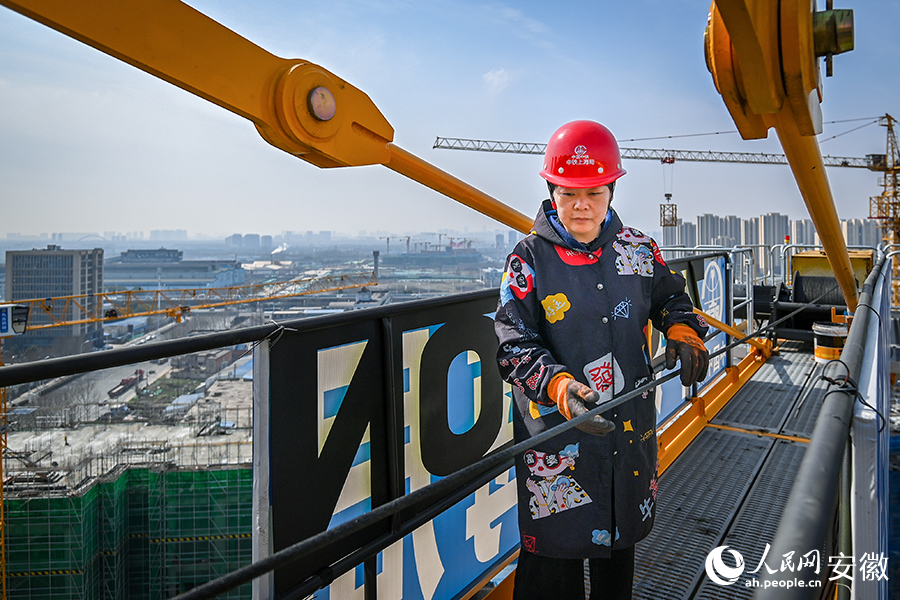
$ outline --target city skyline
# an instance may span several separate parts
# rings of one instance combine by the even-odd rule
[[[811,219],[793,219],[779,213],[769,213],[748,219],[742,219],[733,215],[719,216],[710,214],[698,215],[696,223],[679,220],[676,226],[664,228],[660,241],[662,246],[681,246],[716,245],[725,247],[788,244],[812,246],[821,246],[821,241]],[[882,240],[882,232],[874,219],[840,219],[840,227],[847,246],[877,246]]]
[[[438,232],[406,231],[401,234],[384,231],[358,232],[354,235],[327,230],[285,231],[278,233],[237,232],[224,237],[203,235],[191,236],[187,230],[152,230],[149,236],[108,236],[113,232],[106,232],[104,236],[92,233],[70,233],[60,232],[35,236],[12,234],[0,239],[0,248],[15,246],[22,249],[30,243],[75,244],[82,242],[85,247],[101,241],[107,244],[136,244],[146,248],[182,242],[218,244],[228,248],[284,251],[293,246],[356,243],[381,244],[389,253],[392,240],[396,249],[399,245],[400,253],[411,247],[416,251],[469,242],[498,246],[500,239],[509,249],[522,234],[501,226],[491,230],[461,232],[450,230],[442,230]],[[698,215],[691,222],[678,217],[676,226],[644,230],[663,246],[719,245],[729,247],[762,243],[782,243],[786,234],[794,244],[821,245],[810,218],[793,219],[781,213],[773,212],[747,218],[731,215],[720,216],[709,213]],[[839,219],[847,245],[877,245],[881,240],[882,231],[876,219]],[[777,234],[760,233],[766,218],[778,220]]]

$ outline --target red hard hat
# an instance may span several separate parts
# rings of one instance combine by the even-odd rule
[[[609,184],[627,173],[622,167],[618,145],[612,133],[604,126],[594,121],[580,120],[565,124],[554,133],[547,146],[544,159],[544,165],[540,175],[548,181],[556,185],[569,188],[590,188]]]

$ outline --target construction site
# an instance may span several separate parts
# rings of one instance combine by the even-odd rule
[[[167,598],[249,563],[252,483],[251,413],[252,363],[242,347],[216,353],[201,353],[167,361],[109,370],[44,384],[52,391],[35,390],[16,399],[10,411],[11,425],[3,467],[8,598]],[[222,367],[209,375],[199,365],[208,361]],[[118,378],[120,382],[105,392],[95,393],[94,389]],[[248,587],[225,597],[250,597]],[[84,400],[108,395],[106,401]]]
[[[6,535],[3,542],[8,598],[168,598],[251,562],[252,424],[252,344],[236,345],[50,379],[2,390],[7,401],[2,506]],[[90,303],[83,297],[46,298],[19,303],[30,307],[29,332],[72,332],[72,323],[103,326],[108,349],[147,348],[150,344],[251,326],[289,314],[292,318],[363,307],[390,299],[388,292],[370,292],[363,286],[376,283],[373,274],[329,274],[306,273],[285,281],[237,287],[102,294],[100,302]],[[222,597],[250,598],[249,585]],[[31,344],[24,337],[10,340]]]
[[[7,598],[168,598],[251,563],[253,344],[244,343],[73,375],[7,388],[7,431],[2,474]],[[424,294],[400,273],[394,282],[375,288],[374,273],[350,274],[331,271],[314,274],[306,273],[287,281],[229,288],[108,293],[90,308],[82,298],[47,298],[18,302],[30,308],[29,331],[63,331],[74,323],[102,323],[110,349],[148,349],[155,344],[309,316],[332,314],[420,297]],[[227,598],[250,598],[249,584],[221,596]],[[428,289],[424,295],[444,295],[447,290]],[[477,281],[452,285],[479,285]]]

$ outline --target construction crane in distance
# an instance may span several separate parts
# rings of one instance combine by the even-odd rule
[[[770,164],[789,164],[784,154],[679,150],[632,148],[620,148],[621,158],[649,159],[669,163],[677,161],[716,162]],[[437,137],[433,149],[450,149],[504,153],[544,155],[546,148],[546,144]],[[872,170],[871,157],[880,155],[871,155],[867,158],[823,156],[825,166],[864,168]]]
[[[880,220],[885,231],[893,234],[892,239],[885,238],[888,243],[897,243],[900,239],[900,186],[897,181],[900,177],[900,151],[894,130],[895,120],[891,115],[887,114],[879,119],[879,125],[887,127],[887,136],[886,153],[882,155],[868,155],[874,160],[870,169],[884,174],[881,181],[883,189],[882,195],[871,197],[869,218]]]
[[[822,156],[824,165],[834,167],[865,168],[874,171],[885,172],[885,185],[887,191],[887,180],[892,177],[894,193],[892,202],[887,192],[881,197],[872,197],[870,218],[883,219],[883,227],[888,231],[893,231],[896,239],[900,238],[900,209],[896,192],[897,172],[900,168],[900,159],[896,159],[896,138],[891,146],[893,117],[886,115],[879,119],[879,123],[887,122],[889,130],[888,155],[871,154],[863,157]],[[622,158],[658,160],[665,165],[672,165],[677,161],[739,163],[789,165],[785,154],[634,148],[621,147],[620,151]],[[443,137],[438,136],[432,148],[504,153],[544,155],[547,144]],[[672,193],[665,193],[666,203],[660,205],[660,226],[665,227],[677,226],[677,206],[671,202]],[[892,160],[891,147],[895,150]]]
[[[213,308],[294,297],[317,293],[362,287],[368,285],[378,285],[374,273],[356,273],[306,278],[298,278],[286,281],[217,288],[137,290],[14,301],[16,305],[28,307],[31,315],[28,331],[71,325],[98,322],[106,322],[130,317],[166,314],[178,322],[192,310]]]

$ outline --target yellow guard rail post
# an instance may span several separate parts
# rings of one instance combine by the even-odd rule
[[[784,150],[811,218],[822,240],[825,251],[849,309],[855,311],[858,301],[858,291],[816,137],[822,130],[821,100],[823,95],[817,57],[826,55],[830,69],[830,56],[853,49],[852,10],[831,10],[815,13],[809,0],[713,0],[705,36],[706,61],[716,86],[743,138],[756,139],[767,137],[768,129],[774,127]]]

